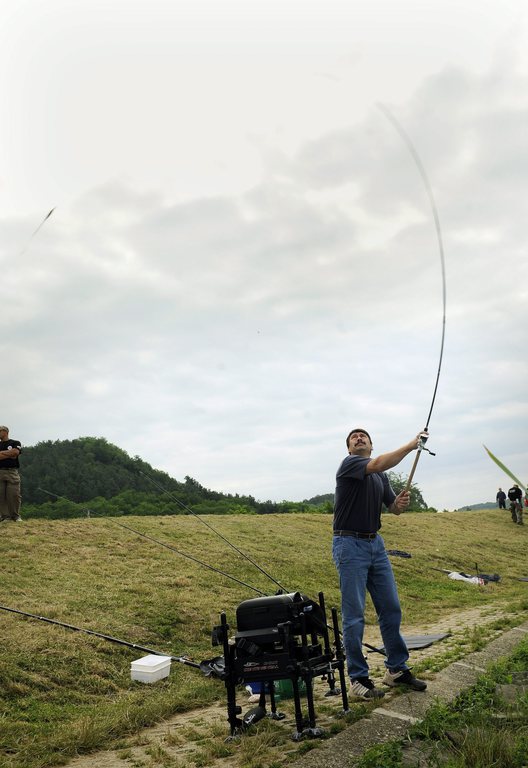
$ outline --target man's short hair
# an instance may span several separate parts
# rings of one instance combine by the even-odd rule
[[[0,426],[0,431],[5,431],[9,432],[9,428],[6,426]]]
[[[372,439],[367,431],[363,428],[353,428],[349,433],[346,439],[346,445],[348,450],[349,444],[349,440],[352,434],[356,432],[361,432],[365,434],[369,439],[372,445]]]

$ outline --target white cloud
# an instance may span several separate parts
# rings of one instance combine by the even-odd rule
[[[41,9],[27,29],[20,25],[29,1],[9,21],[18,34],[15,59],[34,42],[34,50],[10,85],[12,123],[25,129],[4,135],[11,153],[0,176],[0,198],[6,203],[0,225],[3,318],[9,330],[2,338],[2,358],[16,389],[3,406],[2,420],[24,442],[99,434],[179,478],[189,474],[208,487],[273,499],[300,499],[333,490],[333,479],[352,421],[370,429],[378,452],[396,447],[425,425],[437,371],[442,319],[440,259],[426,192],[407,148],[375,104],[387,102],[414,141],[435,192],[446,250],[448,299],[445,356],[431,428],[430,446],[437,458],[422,456],[416,478],[428,503],[441,509],[493,498],[501,479],[482,449],[483,441],[505,460],[525,461],[527,269],[525,233],[527,70],[520,56],[492,56],[494,45],[511,38],[505,21],[487,8],[473,37],[465,38],[458,25],[473,5],[438,10],[406,41],[389,34],[393,10],[378,28],[365,5],[362,23],[373,39],[373,54],[352,26],[318,27],[322,6],[293,23],[294,2],[286,2],[285,28],[274,25],[257,2],[262,29],[235,3],[237,27],[198,26],[195,6],[176,4],[184,27],[166,24],[168,7],[156,3],[146,28],[138,3],[122,29],[115,24],[115,3],[76,24],[69,7],[53,0],[47,27]],[[419,38],[448,27],[455,25],[448,49],[416,52],[412,76],[409,51]],[[241,48],[227,53],[228,36],[255,42],[242,70]],[[394,52],[407,47],[403,62],[376,60],[382,41]],[[57,209],[18,259],[42,216],[57,202]],[[33,115],[24,115],[19,86],[25,79]],[[486,54],[468,62],[468,49],[474,50],[481,34]],[[345,15],[345,4],[333,3],[334,10]],[[195,30],[184,44],[182,30]],[[522,7],[511,2],[511,17]]]

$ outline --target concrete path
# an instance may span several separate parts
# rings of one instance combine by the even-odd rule
[[[472,653],[438,672],[433,679],[428,681],[428,689],[424,692],[411,692],[395,694],[383,700],[381,705],[370,712],[369,716],[355,723],[291,764],[292,768],[351,768],[367,748],[377,744],[404,738],[412,725],[422,720],[426,712],[435,700],[450,702],[465,689],[473,685],[489,663],[510,655],[520,642],[528,637],[528,621],[522,625],[508,631],[491,642],[483,650]]]

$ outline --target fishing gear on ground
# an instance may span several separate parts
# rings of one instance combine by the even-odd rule
[[[226,688],[228,721],[231,729],[230,738],[234,738],[252,724],[267,715],[266,696],[270,697],[271,719],[282,719],[281,713],[277,713],[274,689],[274,681],[291,680],[293,692],[296,729],[292,734],[292,739],[297,742],[306,737],[317,738],[325,735],[324,729],[317,728],[313,694],[313,678],[325,677],[330,687],[327,695],[341,695],[344,714],[349,711],[344,668],[345,656],[340,634],[336,608],[332,608],[333,644],[331,649],[323,592],[319,593],[318,603],[298,592],[244,600],[236,610],[237,631],[232,639],[229,635],[229,625],[224,611],[220,616],[220,624],[213,628],[212,639],[213,645],[222,645],[224,655],[211,660],[208,664],[211,674],[223,678]],[[262,684],[258,706],[241,719],[241,707],[236,704],[236,687],[253,683]],[[308,716],[304,717],[301,705],[300,687],[301,681],[304,685],[307,704]],[[336,686],[336,670],[339,678],[340,688]]]
[[[327,624],[324,596],[321,591],[317,602],[298,592],[287,593],[280,583],[213,527],[176,499],[183,506],[279,587],[277,594],[269,597],[256,588],[167,544],[117,521],[116,525],[148,540],[161,545],[257,592],[261,596],[241,602],[236,611],[236,633],[231,639],[225,611],[220,614],[220,624],[212,629],[212,646],[223,645],[223,655],[197,663],[185,656],[167,657],[195,667],[206,676],[222,680],[226,686],[228,719],[230,726],[230,738],[234,738],[265,716],[281,720],[283,715],[277,713],[274,689],[274,681],[289,680],[293,689],[296,729],[291,736],[296,742],[306,737],[317,738],[325,735],[323,729],[317,727],[313,696],[313,678],[322,676],[328,683],[328,696],[341,695],[343,712],[349,711],[344,669],[345,657],[336,609],[332,608],[332,628]],[[236,704],[236,687],[257,682],[263,684],[258,706],[241,718],[241,707]],[[22,615],[86,633],[144,651],[155,656],[168,656],[161,652],[96,632],[13,609],[3,608]],[[300,690],[302,686],[307,700],[307,717],[302,713]],[[266,709],[266,696],[269,696],[271,712]],[[333,629],[333,645],[330,644],[329,629]],[[340,688],[336,684],[336,673],[339,678]]]
[[[460,571],[433,567],[432,569],[446,574],[451,580],[464,581],[471,584],[483,586],[491,582],[498,583],[502,580],[500,574],[490,574],[480,573],[477,568],[477,574],[470,574]]]
[[[249,599],[240,603],[236,611],[237,632],[231,638],[225,612],[220,613],[220,624],[212,629],[212,646],[222,646],[223,655],[197,663],[185,655],[175,656],[99,632],[6,606],[0,606],[0,610],[86,634],[189,666],[210,677],[223,681],[226,689],[228,722],[230,726],[230,739],[238,736],[265,716],[278,721],[286,716],[277,711],[274,690],[275,681],[290,680],[293,691],[296,727],[292,734],[293,741],[326,736],[325,731],[317,726],[313,694],[313,679],[319,676],[327,680],[329,688],[327,695],[341,695],[343,714],[349,711],[344,665],[345,659],[336,609],[332,608],[333,648],[330,643],[323,592],[319,593],[318,603],[300,592]],[[236,704],[237,687],[257,682],[263,684],[258,705],[241,718],[242,708]],[[301,704],[301,687],[307,700],[307,717],[303,712]],[[267,710],[266,703],[268,695],[271,712]],[[336,671],[339,678],[340,687],[336,686]]]
[[[117,644],[153,655],[163,657],[168,657],[172,661],[179,662],[192,667],[200,669],[200,665],[192,660],[187,656],[168,656],[167,653],[152,649],[145,646],[118,638],[93,630],[77,626],[64,622],[3,605],[0,605],[0,610],[13,613],[30,619],[37,620],[74,631],[86,634]]]
[[[442,640],[451,636],[450,632],[445,633],[420,635],[413,636],[402,635],[402,637],[408,650],[420,650],[428,648],[434,643]],[[385,646],[377,647],[367,643],[363,644],[371,651],[386,656]]]
[[[409,553],[401,550],[392,549],[390,550],[386,550],[388,555],[390,555],[408,559],[412,557],[413,556]]]

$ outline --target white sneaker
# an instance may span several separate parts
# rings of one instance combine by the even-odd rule
[[[385,695],[385,692],[375,687],[374,682],[367,677],[363,677],[351,681],[350,690],[350,696],[353,697],[365,700],[371,700],[381,698]]]

